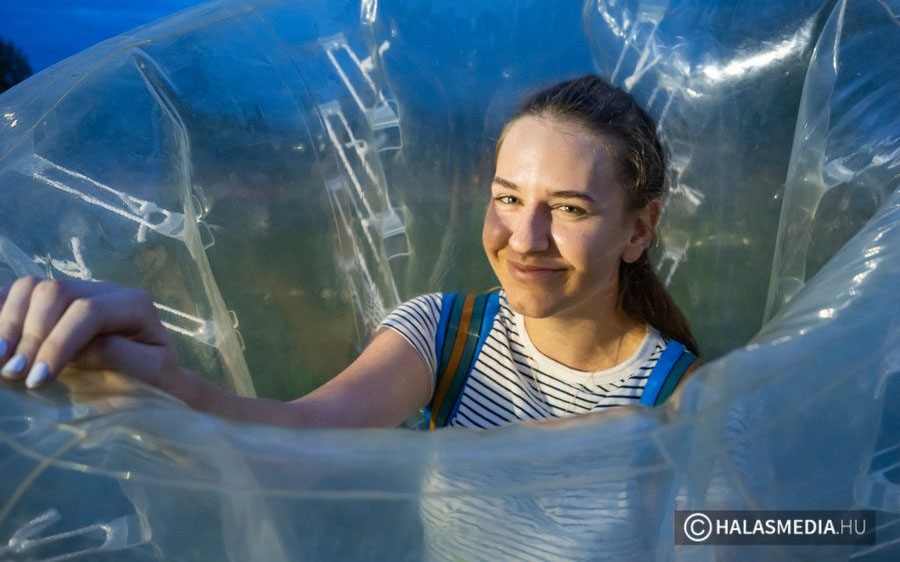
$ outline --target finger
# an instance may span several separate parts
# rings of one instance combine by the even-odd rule
[[[1,311],[8,296],[10,287],[6,286],[2,286],[4,287],[0,287],[0,311]],[[2,359],[4,354],[5,354],[6,350],[0,350],[0,359]],[[8,347],[8,341],[7,344]]]
[[[110,291],[114,285],[80,280],[42,280],[35,278],[25,278],[15,281],[0,318],[0,340],[5,340],[7,344],[7,356],[11,355],[0,371],[5,378],[18,379],[23,377],[43,341],[69,304],[80,295],[90,295]]]
[[[167,346],[168,335],[160,323],[151,299],[145,292],[137,289],[124,289],[113,292],[75,300],[68,307],[42,342],[35,356],[34,365],[27,376],[26,385],[33,388],[57,376],[64,366],[75,359],[98,337],[115,334],[147,346]],[[92,367],[118,370],[116,361],[111,361],[107,364]]]
[[[21,336],[15,349],[15,353],[4,368],[4,375],[10,375],[14,378],[21,378],[28,370],[28,366],[33,364],[33,360],[43,342],[75,298],[70,284],[55,280],[44,280],[34,286],[22,328]]]
[[[113,334],[96,338],[79,354],[76,362],[79,367],[90,370],[110,370],[131,376],[151,385],[160,387],[163,382],[161,378],[175,373],[177,364],[166,360],[170,357],[164,349],[160,347],[143,344],[117,334]]]
[[[18,345],[21,335],[33,289],[41,280],[35,277],[27,277],[19,279],[11,286],[0,311],[0,361],[5,363],[0,371],[5,378],[14,378],[24,373],[24,364],[19,365],[22,360],[7,360]]]

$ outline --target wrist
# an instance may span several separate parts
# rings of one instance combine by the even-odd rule
[[[169,380],[167,391],[187,404],[190,408],[207,413],[228,417],[234,417],[234,411],[239,405],[235,403],[237,397],[196,373],[180,366]]]
[[[197,380],[200,376],[189,370],[184,368],[179,365],[176,369],[168,370],[165,375],[159,380],[157,385],[160,389],[184,402],[194,409],[200,392],[197,386]]]

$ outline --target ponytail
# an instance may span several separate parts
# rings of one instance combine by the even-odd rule
[[[680,342],[695,355],[700,356],[699,348],[686,319],[682,312],[656,274],[650,262],[646,251],[636,262],[631,263],[621,262],[619,274],[619,306],[629,318],[654,327],[664,336]]]

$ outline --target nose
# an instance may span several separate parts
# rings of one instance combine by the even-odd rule
[[[550,209],[540,205],[527,207],[522,207],[516,214],[516,219],[513,223],[508,243],[511,249],[520,254],[526,254],[547,251],[551,246],[551,216]]]

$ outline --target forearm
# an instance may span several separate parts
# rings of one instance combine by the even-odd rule
[[[311,425],[309,417],[305,415],[303,405],[297,401],[289,403],[271,399],[257,398],[249,398],[237,396],[191,371],[183,369],[179,375],[171,378],[169,384],[164,385],[163,390],[182,400],[191,408],[208,413],[240,421],[294,427],[307,427]]]
[[[402,336],[390,330],[385,330],[379,334],[360,356],[340,374],[305,396],[289,402],[267,399],[238,397],[212,383],[195,373],[179,367],[176,375],[150,383],[186,402],[192,408],[209,413],[243,421],[294,427],[321,428],[382,427],[396,427],[429,399],[431,392],[431,376],[424,362]]]
[[[340,392],[334,392],[335,385],[320,388],[306,396],[287,402],[272,399],[239,397],[188,369],[181,369],[178,375],[168,377],[158,385],[164,391],[183,401],[191,408],[199,411],[244,422],[268,424],[288,427],[327,428],[396,427],[406,418],[402,415],[387,415],[377,407],[370,411],[373,404],[377,406],[381,401],[392,402],[394,397],[378,396],[378,392],[370,391],[365,394],[373,400],[355,404],[341,397]]]
[[[7,342],[0,354],[0,364],[17,357],[3,372],[4,379],[23,380],[32,390],[50,382],[69,364],[91,371],[113,371],[133,378],[175,396],[197,410],[249,422],[299,427],[327,427],[396,426],[427,399],[431,384],[431,376],[423,359],[401,335],[390,330],[382,330],[353,364],[314,392],[291,402],[235,396],[180,365],[174,345],[160,320],[152,297],[144,291],[119,287],[113,284],[74,280],[56,281],[28,277],[17,280],[8,292],[0,290],[0,340]],[[26,329],[26,321],[43,329]]]

